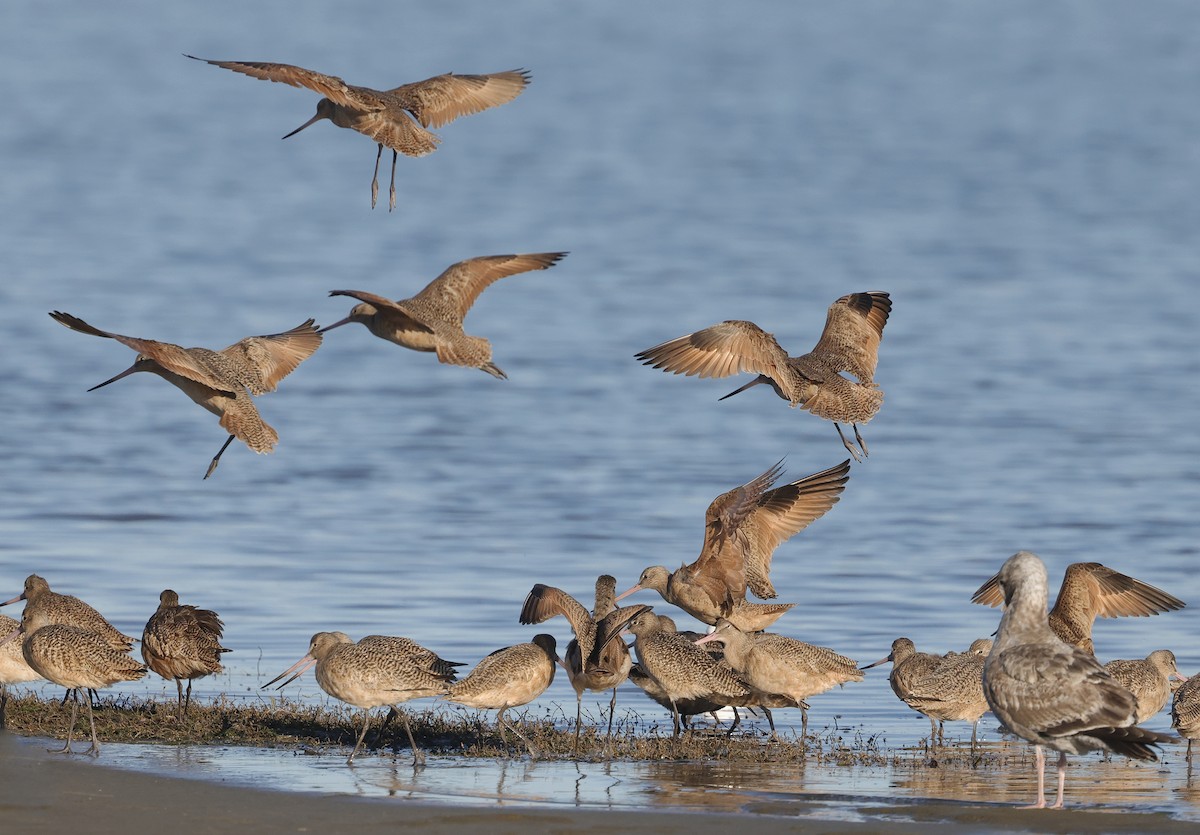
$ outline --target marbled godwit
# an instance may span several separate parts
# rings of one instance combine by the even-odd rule
[[[720,399],[728,398],[758,384],[769,384],[780,398],[833,422],[845,447],[857,462],[869,453],[857,426],[868,422],[880,409],[884,393],[872,382],[878,359],[878,346],[893,303],[885,292],[858,292],[841,297],[830,306],[822,335],[810,353],[790,358],[774,337],[750,321],[729,320],[649,348],[635,355],[644,364],[680,375],[721,378],[745,371],[759,374],[756,379]],[[847,440],[839,424],[848,422],[853,425],[858,449]],[[848,380],[841,372],[853,374],[859,382]]]
[[[655,613],[647,611],[637,615],[626,627],[636,636],[635,649],[639,666],[657,685],[671,703],[674,738],[679,736],[681,724],[679,704],[693,699],[720,705],[751,704],[754,700],[753,690],[746,681],[686,637],[672,630]]]
[[[768,633],[748,634],[740,630],[731,621],[718,619],[715,631],[697,640],[697,644],[719,641],[724,645],[724,658],[757,692],[785,696],[791,706],[800,707],[802,714],[802,740],[807,734],[807,698],[827,691],[848,681],[862,681],[865,675],[857,669],[857,662],[830,649],[816,646],[781,635]]]
[[[414,699],[444,695],[454,680],[456,663],[445,661],[429,650],[406,638],[374,635],[364,637],[356,643],[347,634],[340,632],[319,632],[312,636],[308,653],[289,668],[263,686],[268,687],[288,675],[294,674],[279,687],[285,686],[315,664],[315,675],[320,688],[335,698],[363,710],[363,728],[346,763],[351,765],[363,743],[370,721],[370,708],[387,705],[402,717],[416,765],[424,761],[424,754],[414,741],[407,715],[396,705]]]
[[[525,272],[550,268],[568,254],[564,252],[476,257],[453,264],[415,296],[399,301],[358,290],[334,290],[329,296],[350,296],[361,301],[351,311],[349,316],[322,329],[321,333],[355,321],[364,324],[375,336],[416,351],[435,352],[441,363],[478,368],[500,379],[506,379],[505,373],[491,361],[492,351],[490,342],[485,338],[467,335],[463,328],[464,318],[482,291],[500,278]]]
[[[1171,695],[1171,679],[1186,680],[1179,672],[1174,654],[1168,649],[1153,651],[1145,659],[1108,661],[1104,666],[1105,670],[1120,684],[1132,692],[1138,701],[1135,722],[1139,724],[1150,719],[1165,707]]]
[[[535,584],[525,600],[519,619],[521,624],[539,624],[560,614],[570,622],[574,637],[568,644],[561,663],[577,696],[577,718],[573,745],[577,750],[581,725],[582,694],[587,690],[598,691],[612,690],[608,733],[611,738],[618,686],[628,678],[632,663],[629,650],[620,636],[622,630],[633,617],[651,608],[643,605],[615,609],[615,577],[602,574],[597,580],[595,588],[595,608],[591,614],[576,599],[558,588]]]
[[[1200,737],[1200,675],[1193,674],[1174,693],[1171,710],[1172,727],[1178,730],[1182,736],[1188,740],[1186,758],[1190,768],[1193,741]]]
[[[1186,604],[1177,598],[1155,587],[1095,562],[1071,564],[1067,567],[1057,599],[1049,614],[1050,629],[1064,642],[1094,654],[1092,629],[1096,617],[1151,616],[1159,613],[1183,608]],[[984,583],[972,597],[972,602],[994,607],[1003,604],[998,573]]]
[[[8,685],[37,680],[42,677],[24,660],[22,642],[16,640],[20,627],[20,621],[4,615],[0,615],[0,638],[7,638],[0,645],[0,728],[5,728],[5,717],[8,698]]]
[[[744,631],[751,632],[767,628],[795,604],[760,604],[745,601],[747,587],[762,599],[776,597],[769,576],[772,556],[777,546],[825,514],[839,499],[848,478],[849,460],[835,467],[771,489],[781,470],[781,461],[746,484],[718,496],[707,508],[704,542],[698,560],[671,573],[663,565],[645,568],[637,584],[617,597],[617,601],[641,589],[653,589],[669,602],[711,626],[722,616]]]
[[[511,101],[521,93],[531,80],[530,74],[522,69],[483,75],[444,74],[388,90],[378,90],[346,84],[342,79],[291,65],[274,63],[206,60],[187,55],[191,58],[256,78],[310,89],[324,96],[318,103],[316,114],[308,121],[282,138],[288,138],[320,120],[329,118],[336,126],[354,130],[375,140],[378,146],[375,170],[371,186],[371,206],[375,207],[378,190],[378,169],[384,145],[393,150],[392,172],[389,196],[389,211],[396,207],[395,170],[398,153],[417,158],[434,152],[441,139],[425,128],[443,126],[462,116],[473,114]]]
[[[943,656],[935,654],[917,651],[914,642],[905,636],[893,641],[890,654],[861,668],[865,670],[890,662],[894,665],[889,677],[889,683],[896,696],[913,708],[909,701],[915,684],[926,679],[934,673]],[[937,736],[938,728],[936,720],[932,717],[928,717],[931,723],[930,747],[934,746]]]
[[[23,634],[22,651],[27,664],[41,677],[75,692],[81,689],[97,690],[121,681],[137,681],[148,671],[126,653],[113,648],[104,637],[87,629],[54,622],[49,611],[44,608],[27,606],[23,613],[20,630]],[[92,743],[86,753],[98,755],[100,750],[95,728],[91,700],[87,699]],[[72,699],[72,713],[65,746],[57,753],[71,753],[71,744],[79,699]]]
[[[537,750],[530,741],[505,719],[507,709],[524,705],[540,696],[552,683],[559,659],[556,652],[556,642],[553,636],[539,633],[529,642],[496,650],[481,660],[467,677],[453,685],[443,698],[466,706],[485,710],[498,709],[497,722],[503,742],[505,726],[525,743],[531,757],[537,758]]]
[[[1062,641],[1049,626],[1047,616],[1047,581],[1044,563],[1034,554],[1023,551],[1006,560],[998,575],[1005,606],[993,647],[986,660],[983,673],[984,692],[992,712],[1009,730],[1035,745],[1038,770],[1038,793],[1034,808],[1044,808],[1044,745],[1059,752],[1057,797],[1053,808],[1062,808],[1067,754],[1079,754],[1092,750],[1107,750],[1140,760],[1157,760],[1152,746],[1177,739],[1135,726],[1137,704],[1133,694],[1114,680],[1089,652]]]
[[[179,717],[185,716],[189,705],[193,679],[224,671],[220,662],[221,654],[231,651],[220,644],[224,626],[217,613],[190,605],[181,605],[177,593],[169,588],[160,593],[160,604],[145,626],[142,638],[142,656],[147,666],[164,679],[175,680],[177,685]],[[186,697],[181,683],[185,678],[188,682]]]
[[[988,709],[982,683],[982,670],[993,643],[991,639],[977,639],[965,653],[951,652],[942,657],[931,673],[907,684],[907,697],[903,699],[910,707],[937,722],[937,745],[944,744],[943,727],[945,721],[966,721],[972,723],[971,753],[975,754],[977,743],[977,728],[979,720]]]
[[[100,330],[69,314],[56,311],[49,314],[57,321],[73,330],[95,336],[113,339],[138,352],[137,360],[129,369],[90,389],[95,390],[138,371],[152,372],[178,387],[196,403],[220,418],[220,425],[231,434],[211,462],[203,478],[208,478],[218,465],[220,457],[236,436],[257,453],[271,453],[278,441],[277,431],[262,420],[250,396],[274,391],[280,381],[317,350],[322,340],[312,319],[286,332],[246,338],[220,351],[198,348],[185,348],[172,344],[125,336]]]

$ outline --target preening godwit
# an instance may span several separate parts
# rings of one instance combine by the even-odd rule
[[[503,741],[506,727],[525,743],[531,757],[537,757],[537,750],[526,736],[504,718],[507,709],[526,704],[540,696],[552,684],[558,659],[554,636],[539,633],[529,642],[496,650],[481,660],[467,677],[451,686],[445,699],[470,707],[487,710],[498,709],[497,724]]]
[[[673,724],[673,737],[679,737],[681,725],[680,703],[698,701],[722,706],[754,703],[754,692],[747,682],[687,637],[679,633],[652,612],[648,611],[638,614],[626,627],[636,636],[635,649],[639,666],[656,684],[656,689],[665,694],[671,705]]]
[[[80,689],[97,690],[121,681],[136,681],[143,677],[147,670],[126,653],[113,648],[104,637],[87,629],[54,622],[46,609],[27,605],[23,613],[21,624],[23,656],[30,667],[41,677],[75,692]],[[90,699],[86,699],[91,731],[91,746],[86,752],[97,756],[100,751]],[[65,746],[57,753],[72,753],[71,744],[79,699],[73,699],[71,717]]]
[[[188,57],[256,78],[310,89],[324,96],[318,103],[316,114],[308,121],[282,138],[288,138],[320,120],[329,119],[339,127],[352,129],[373,139],[379,145],[371,189],[371,206],[375,207],[378,190],[378,169],[384,145],[393,150],[392,171],[388,210],[396,207],[395,170],[398,153],[418,157],[434,152],[441,139],[425,128],[443,126],[458,118],[509,102],[519,95],[530,82],[531,75],[522,69],[483,75],[444,74],[388,90],[378,90],[346,84],[342,79],[291,65],[275,63],[207,60],[188,55]]]
[[[152,372],[178,387],[196,403],[220,418],[220,425],[231,434],[212,460],[203,478],[208,478],[218,465],[220,457],[236,436],[257,453],[271,453],[278,441],[278,433],[261,418],[250,396],[274,391],[280,381],[317,350],[323,340],[312,319],[284,333],[248,337],[220,351],[198,348],[185,348],[172,344],[125,336],[100,330],[69,314],[55,311],[50,316],[72,330],[95,336],[113,339],[138,352],[138,357],[129,369],[89,389],[94,390],[139,371]]]
[[[401,716],[413,753],[415,766],[424,761],[424,754],[416,744],[406,713],[397,706],[409,700],[444,695],[454,680],[456,663],[446,661],[408,638],[374,635],[365,637],[356,642],[343,632],[320,632],[313,635],[308,653],[289,668],[263,686],[267,687],[291,674],[279,687],[285,686],[315,664],[315,675],[320,688],[335,698],[363,710],[363,728],[346,763],[351,765],[363,743],[370,721],[370,708],[387,705]]]
[[[645,568],[637,584],[617,597],[617,601],[641,589],[654,589],[666,600],[711,626],[722,616],[743,631],[752,632],[767,628],[795,604],[762,604],[745,601],[747,588],[766,600],[777,595],[769,579],[772,556],[777,546],[825,514],[838,501],[848,479],[849,460],[837,466],[772,489],[781,472],[781,461],[746,484],[718,496],[707,508],[705,535],[701,553],[695,562],[670,573],[663,565]]]
[[[42,677],[24,660],[21,640],[17,640],[21,622],[5,615],[0,615],[0,639],[8,638],[0,646],[0,728],[5,728],[5,716],[8,697],[8,685],[37,680]]]
[[[441,363],[478,368],[500,379],[506,379],[505,373],[491,361],[492,351],[490,342],[485,338],[467,335],[463,328],[463,320],[481,292],[500,278],[529,271],[549,269],[566,256],[564,252],[476,257],[453,264],[415,296],[399,301],[358,290],[334,290],[329,296],[350,296],[361,301],[351,311],[349,316],[322,329],[321,333],[355,321],[364,324],[375,336],[416,351],[435,352]]]
[[[524,602],[519,620],[523,624],[539,624],[557,615],[562,615],[570,624],[575,636],[568,644],[561,662],[577,697],[577,716],[573,746],[577,749],[581,725],[581,709],[583,693],[588,690],[596,691],[613,690],[610,704],[608,733],[610,737],[614,718],[617,687],[628,678],[632,665],[629,649],[621,638],[621,632],[631,619],[651,607],[642,605],[615,608],[615,577],[602,574],[597,580],[595,588],[595,607],[591,613],[573,597],[560,589],[535,583]]]
[[[724,657],[749,685],[761,693],[782,695],[802,711],[802,738],[807,736],[807,698],[827,691],[848,681],[863,681],[864,675],[857,667],[857,662],[828,648],[816,646],[781,635],[769,633],[747,634],[725,619],[718,619],[715,631],[699,639],[697,644],[719,641],[724,645]]]
[[[1103,666],[1117,682],[1132,692],[1137,700],[1136,724],[1147,721],[1164,708],[1171,696],[1171,679],[1186,680],[1179,672],[1173,651],[1163,649],[1152,652],[1144,659],[1124,660],[1111,660]]]
[[[1130,616],[1149,616],[1186,607],[1183,601],[1155,587],[1095,562],[1070,564],[1067,568],[1055,604],[1049,615],[1049,625],[1056,635],[1065,642],[1093,654],[1092,628],[1096,617],[1112,618]],[[994,607],[1003,604],[998,573],[984,583],[972,597],[972,602]]]
[[[1035,745],[1038,770],[1038,795],[1033,807],[1044,808],[1044,745],[1059,752],[1057,798],[1052,808],[1062,808],[1067,754],[1079,754],[1092,750],[1107,750],[1140,760],[1157,760],[1152,746],[1177,739],[1135,726],[1137,701],[1130,691],[1115,681],[1089,652],[1062,641],[1049,626],[1047,615],[1047,582],[1045,566],[1038,556],[1024,550],[1007,559],[997,576],[1005,607],[992,649],[986,660],[983,673],[984,694],[993,713],[1010,731]]]
[[[160,593],[160,604],[145,626],[142,637],[142,656],[147,666],[164,679],[173,680],[177,683],[179,717],[186,715],[190,700],[193,679],[224,671],[220,662],[221,654],[231,650],[220,646],[224,625],[217,613],[190,605],[181,605],[176,591],[168,589]],[[185,678],[188,682],[186,697],[181,683]]]
[[[982,685],[982,670],[993,643],[991,639],[977,639],[965,653],[950,652],[944,655],[929,674],[906,683],[906,697],[902,698],[910,707],[937,722],[937,745],[944,744],[943,727],[945,721],[966,721],[972,723],[971,751],[973,756],[976,750],[978,722],[988,708]]]
[[[1182,736],[1188,740],[1186,758],[1190,769],[1192,753],[1192,744],[1195,739],[1200,738],[1200,675],[1193,674],[1174,693],[1171,710],[1172,727],[1178,730]]]
[[[730,397],[758,384],[769,384],[780,398],[834,423],[843,444],[857,462],[869,453],[857,426],[868,422],[880,409],[884,394],[872,381],[878,359],[878,347],[893,303],[885,292],[858,292],[841,297],[830,306],[822,335],[811,352],[791,358],[772,336],[750,321],[729,320],[649,348],[635,355],[644,364],[680,375],[723,378],[740,372],[758,373],[758,378],[719,399]],[[859,448],[849,443],[839,424],[852,423]],[[844,371],[857,377],[857,383],[843,376]]]

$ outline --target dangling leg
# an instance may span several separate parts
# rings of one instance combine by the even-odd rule
[[[856,462],[861,463],[862,459],[856,449],[847,439],[844,434],[842,429],[836,421],[835,426],[844,446],[849,452]]]
[[[393,157],[391,177],[391,182],[389,196],[389,211],[393,211],[396,205],[395,175],[396,163],[398,155],[397,151],[393,150]]]
[[[348,766],[352,764],[354,759],[362,745],[369,725],[369,717],[370,719],[369,709],[363,708],[363,714],[364,718],[363,727],[357,740],[356,745],[347,761]]]
[[[856,440],[863,453],[864,456],[869,456],[869,452],[867,446],[860,433],[856,422],[853,425]]]
[[[1065,752],[1060,752],[1057,767],[1057,779],[1058,785],[1057,790],[1056,803],[1050,808],[1059,809],[1063,807],[1065,781],[1065,771],[1067,763],[1067,756]]]
[[[91,746],[84,752],[94,756],[98,756],[100,752],[100,748],[97,737],[94,722],[94,716],[90,698],[87,702],[91,734]]]
[[[374,209],[377,201],[378,187],[378,181],[377,179],[379,163],[381,158],[383,148],[383,144],[378,144],[377,157],[371,187],[371,208]]]
[[[231,434],[214,457],[211,462],[205,474],[204,479],[207,480],[212,473],[218,467],[220,457],[229,445],[234,439],[235,436]]]

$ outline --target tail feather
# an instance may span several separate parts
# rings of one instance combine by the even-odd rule
[[[1179,742],[1178,737],[1151,731],[1135,726],[1114,728],[1098,728],[1087,731],[1086,735],[1098,739],[1114,752],[1133,759],[1151,761],[1159,759],[1153,747],[1161,744]]]

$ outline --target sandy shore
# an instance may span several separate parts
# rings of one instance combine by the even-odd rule
[[[572,832],[689,833],[693,835],[782,827],[809,832],[925,832],[933,828],[972,832],[1005,831],[1070,832],[1195,832],[1195,825],[1156,814],[1020,810],[1009,806],[928,801],[882,805],[875,799],[846,800],[855,820],[827,821],[828,804],[801,800],[782,803],[750,802],[740,814],[654,811],[609,811],[567,806],[560,808],[472,808],[427,804],[407,799],[382,799],[259,790],[235,785],[156,775],[104,766],[103,759],[47,753],[56,741],[21,737],[0,731],[0,819],[8,832],[57,833],[71,829],[92,833],[122,833],[167,829],[177,833],[394,832],[398,826],[432,832]]]

